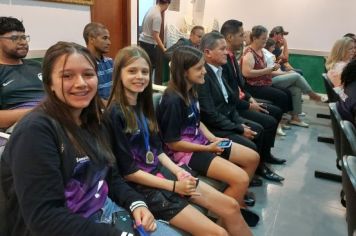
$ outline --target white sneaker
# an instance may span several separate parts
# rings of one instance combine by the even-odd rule
[[[283,128],[279,127],[278,126],[276,134],[282,136],[286,136],[286,133],[281,129]]]
[[[310,125],[302,121],[298,121],[293,120],[289,121],[289,124],[302,127],[306,128],[310,127],[308,126]]]
[[[328,97],[326,96],[321,96],[321,102],[325,103],[328,102]]]

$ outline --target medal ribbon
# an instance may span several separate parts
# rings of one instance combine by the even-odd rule
[[[136,120],[137,118],[139,128],[143,131],[143,135],[146,151],[147,152],[151,151],[150,150],[149,137],[150,136],[148,127],[147,123],[148,123],[146,118],[144,117],[142,112],[140,112],[140,118],[136,116],[138,115],[135,112]]]
[[[199,112],[198,109],[195,104],[197,103],[192,103],[191,106],[191,110],[192,110],[196,125],[196,129],[198,129],[199,125],[198,116]]]

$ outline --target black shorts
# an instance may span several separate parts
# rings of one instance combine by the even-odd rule
[[[194,152],[192,156],[188,165],[191,168],[195,171],[204,176],[206,176],[210,165],[213,159],[217,156],[219,156],[227,160],[229,160],[231,149],[231,147],[227,148],[226,147],[221,155],[219,155],[209,152]]]
[[[160,219],[168,222],[187,206],[189,203],[188,201],[189,197],[187,198],[183,197],[176,193],[169,191],[161,189],[153,188],[147,186],[136,184],[131,184],[133,188],[144,196],[146,200],[146,203],[149,209],[155,217],[156,219]],[[166,179],[173,180],[177,180],[175,175],[166,168],[161,166],[158,172],[162,174]],[[186,169],[183,165],[182,168],[188,171],[190,169]]]

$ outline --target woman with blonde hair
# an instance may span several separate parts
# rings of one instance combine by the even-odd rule
[[[330,79],[334,86],[335,91],[337,92],[342,88],[341,81],[341,74],[343,70],[343,69],[351,60],[354,56],[356,51],[355,48],[355,43],[353,39],[348,37],[344,37],[342,38],[337,40],[334,44],[330,54],[327,59],[325,65],[327,71],[327,75],[329,79]]]

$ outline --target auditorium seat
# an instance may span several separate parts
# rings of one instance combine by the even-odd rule
[[[322,75],[328,99],[329,104],[330,103],[333,102],[337,102],[339,99],[339,95],[335,92],[334,87],[334,86],[331,81],[328,77],[326,73],[323,73]]]
[[[356,156],[356,130],[354,124],[346,120],[344,120],[340,122],[340,125],[343,132],[342,131],[341,140],[341,152],[342,156],[347,155],[352,155]]]
[[[343,189],[345,193],[346,199],[346,217],[348,228],[348,236],[354,236],[356,231],[356,157],[354,156],[347,156],[345,155],[343,159],[343,172],[342,177]]]
[[[5,235],[4,229],[5,227],[5,214],[4,216],[5,205],[4,192],[3,194],[2,185],[0,181],[0,235]],[[10,135],[0,132],[0,160],[1,162],[1,157],[3,150],[5,146],[6,140],[8,140]],[[0,173],[1,176],[1,172]],[[1,168],[0,170],[1,171]]]
[[[327,94],[329,104],[330,103],[334,103],[338,101],[339,99],[339,95],[334,91],[333,87],[334,87],[332,83],[329,78],[328,78],[326,73],[324,73],[323,72],[322,77],[324,84],[325,89]],[[333,144],[335,142],[335,138],[325,137],[321,137],[319,135],[318,139],[318,142],[321,142]],[[317,114],[317,118],[331,119],[330,115],[326,114]]]
[[[341,129],[341,123],[340,123],[342,120],[340,115],[336,108],[336,104],[334,103],[329,103],[329,107],[332,126],[333,133],[334,137],[334,141],[336,154],[336,165],[337,169],[341,170],[341,165],[342,151],[341,144],[343,133]],[[316,170],[314,173],[315,177],[334,181],[339,182],[341,182],[341,175],[339,174],[335,174]]]

